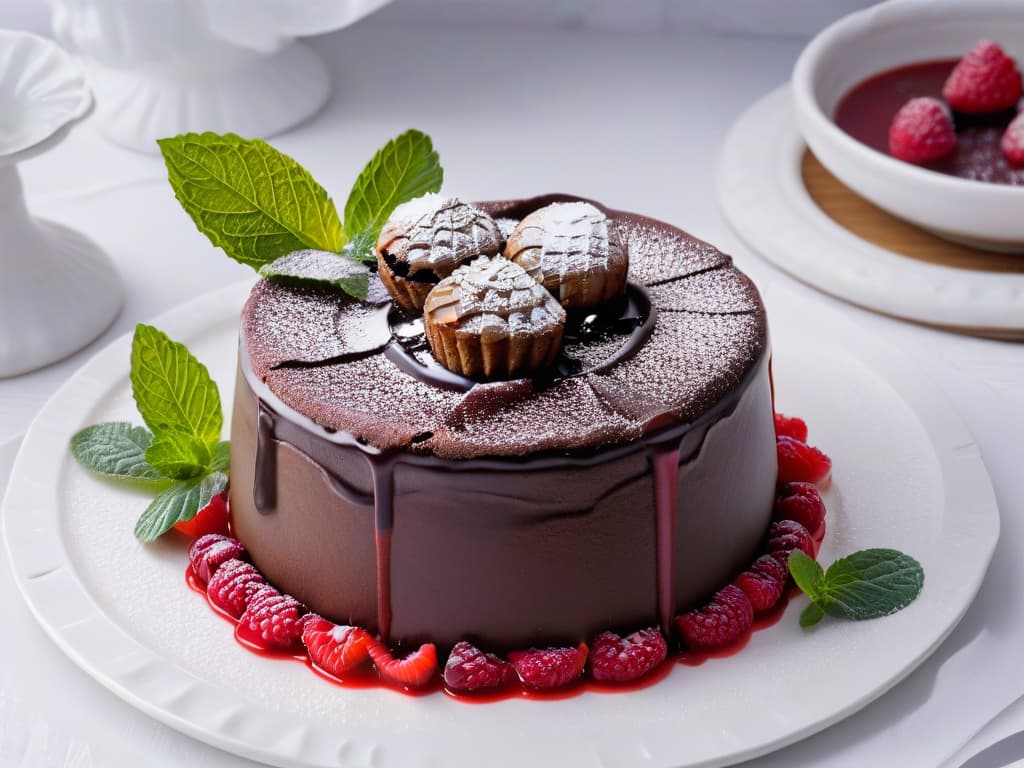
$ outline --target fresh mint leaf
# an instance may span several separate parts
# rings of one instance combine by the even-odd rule
[[[376,254],[375,249],[379,232],[368,230],[364,231],[355,233],[346,243],[342,250],[342,254],[351,259],[357,260],[364,263],[376,263]]]
[[[134,426],[126,422],[109,422],[86,427],[73,436],[70,445],[72,454],[82,466],[92,471],[114,477],[137,480],[158,482],[164,479],[158,471],[146,461],[146,452],[153,440],[152,434],[146,428]]]
[[[876,548],[859,551],[836,561],[824,572],[820,565],[801,551],[794,551],[788,558],[789,570],[797,585],[812,601],[799,618],[801,627],[807,628],[817,623],[826,615],[851,620],[865,620],[881,617],[897,612],[915,600],[923,587],[924,573],[920,563],[910,556],[893,549]]]
[[[228,472],[230,463],[230,441],[220,441],[214,448],[212,452],[212,459],[210,467],[211,471]]]
[[[835,561],[825,573],[824,597],[821,603],[823,610],[831,616],[854,620],[872,619],[897,612],[915,600],[923,587],[924,573],[919,561],[894,549],[865,549]]]
[[[191,435],[175,430],[167,430],[158,435],[146,451],[146,460],[165,477],[180,480],[193,478],[207,473],[211,463],[211,452],[203,442]]]
[[[439,191],[443,181],[443,172],[438,155],[428,135],[416,130],[408,130],[390,141],[376,153],[357,178],[345,206],[345,229],[353,239],[358,240],[358,246],[350,249],[353,256],[362,260],[369,260],[368,253],[384,224],[398,205],[431,192]]]
[[[136,537],[147,543],[154,540],[171,529],[177,522],[190,520],[218,494],[226,489],[228,480],[227,475],[221,472],[215,472],[205,476],[179,481],[156,497],[139,519],[134,530]]]
[[[815,602],[810,602],[802,612],[799,618],[799,623],[802,628],[807,629],[821,621],[826,614],[819,604]]]
[[[800,550],[793,550],[788,559],[789,571],[798,587],[813,601],[819,600],[822,596],[825,578],[824,572],[820,564]]]
[[[138,324],[133,339],[131,362],[131,380],[134,397],[139,411],[146,424],[158,438],[165,432],[177,431],[194,437],[211,449],[219,442],[223,422],[219,393],[205,366],[194,357],[183,344],[171,340],[162,332],[151,326]]]
[[[183,134],[158,141],[176,197],[201,231],[232,258],[255,269],[295,250],[310,248],[339,252],[344,244],[345,236],[333,201],[311,175],[295,161],[259,139],[247,140],[233,134]]]
[[[370,271],[366,266],[345,255],[323,251],[307,249],[288,254],[260,268],[259,272],[262,276],[287,281],[325,284],[339,288],[354,298],[365,300],[368,292]]]

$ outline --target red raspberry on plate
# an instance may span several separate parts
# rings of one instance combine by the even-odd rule
[[[1024,111],[1011,121],[1003,135],[1001,142],[1002,152],[1009,162],[1016,165],[1024,165]]]
[[[780,484],[795,482],[807,482],[822,486],[826,484],[831,475],[831,459],[815,447],[789,437],[782,436],[777,438],[778,480]]]
[[[738,576],[733,583],[742,590],[749,600],[755,613],[765,611],[773,607],[777,604],[783,593],[788,577],[788,568],[772,555],[763,555],[754,562],[749,569]]]
[[[548,690],[563,687],[575,681],[582,673],[586,663],[589,649],[585,643],[581,643],[576,647],[534,649],[509,653],[508,657],[524,685],[534,690]]]
[[[413,688],[424,687],[429,683],[437,670],[437,660],[436,647],[431,643],[425,643],[418,649],[404,658],[396,659],[381,641],[372,641],[368,649],[370,656],[382,678],[390,682]]]
[[[200,509],[192,519],[187,521],[180,521],[174,525],[175,529],[188,536],[195,538],[210,534],[218,534],[227,535],[229,531],[228,523],[229,515],[228,510],[227,493],[222,493],[213,497],[207,506]]]
[[[591,673],[595,680],[609,682],[628,682],[642,678],[665,660],[667,656],[667,643],[658,628],[648,628],[634,633],[626,637],[622,637],[612,632],[603,632],[592,641],[590,657]]]
[[[798,417],[788,417],[782,414],[774,413],[774,420],[776,436],[786,436],[806,443],[808,435],[808,429],[806,423]]]
[[[709,650],[732,645],[741,639],[749,632],[753,622],[753,608],[746,594],[737,586],[730,584],[716,593],[708,604],[676,617],[675,626],[681,638],[688,648],[695,650]]]
[[[241,559],[245,553],[245,548],[235,539],[217,534],[209,534],[201,537],[192,543],[189,550],[189,558],[193,573],[200,582],[206,584],[219,566],[231,559]]]
[[[504,687],[516,679],[515,671],[511,664],[492,654],[485,653],[465,640],[461,641],[454,646],[446,663],[443,675],[445,685],[450,689],[457,692],[471,692]]]
[[[275,650],[295,650],[302,635],[305,609],[294,597],[282,594],[270,585],[264,585],[253,594],[239,620],[239,630],[244,638],[265,648]]]
[[[212,575],[207,585],[207,594],[210,602],[235,619],[240,618],[251,598],[265,583],[261,574],[252,564],[236,559],[225,561]]]
[[[340,676],[357,668],[368,662],[370,658],[370,647],[374,641],[366,630],[356,627],[344,625],[337,625],[317,615],[308,615],[303,623],[302,640],[312,660],[318,667],[335,676]]]
[[[892,156],[909,163],[922,164],[937,160],[947,155],[955,149],[956,139],[952,119],[948,110],[939,100],[928,97],[919,97],[910,100],[898,111],[891,124],[888,139],[889,151]]]
[[[812,558],[816,556],[814,539],[804,526],[793,520],[780,520],[772,523],[769,529],[768,539],[765,550],[786,566],[788,575],[788,558],[792,551],[799,549]]]
[[[780,486],[774,503],[773,516],[774,520],[792,520],[797,522],[813,534],[818,532],[825,518],[826,508],[819,491],[815,485],[805,482],[789,482]]]
[[[969,114],[981,114],[1011,109],[1016,105],[1022,94],[1022,78],[1014,60],[1004,52],[998,44],[988,40],[982,40],[964,57],[960,60],[947,79],[943,88],[943,96],[954,110]]]

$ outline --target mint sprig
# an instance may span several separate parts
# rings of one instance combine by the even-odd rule
[[[444,173],[430,137],[417,130],[408,130],[385,144],[364,167],[347,198],[343,227],[332,199],[303,167],[261,140],[247,140],[233,134],[186,134],[158,141],[177,200],[204,234],[230,257],[254,268],[267,278],[329,284],[361,300],[366,298],[369,275],[359,262],[374,262],[373,250],[381,228],[398,205],[441,188]],[[309,257],[310,252],[320,253],[314,260]]]
[[[116,478],[159,483],[163,488],[138,521],[134,532],[142,541],[149,542],[171,529],[176,523],[190,520],[217,495],[227,488],[231,443],[220,439],[223,421],[219,392],[207,370],[186,347],[152,326],[138,324],[133,338],[130,377],[133,393],[139,412],[149,429],[122,422],[93,425],[78,432],[71,440],[71,453],[85,468]]]
[[[443,182],[443,172],[438,155],[429,136],[417,130],[410,129],[385,144],[366,165],[356,180],[345,205],[345,228],[352,242],[351,255],[362,260],[373,260],[372,249],[381,229],[398,205],[430,193],[439,192]]]
[[[792,552],[788,561],[789,569],[798,587],[810,598],[811,603],[800,616],[800,625],[805,628],[815,625],[826,615],[849,620],[867,620],[892,614],[904,608],[916,599],[923,587],[924,573],[920,563],[910,556],[893,549],[876,548],[862,550],[835,561],[827,570],[800,550]]]
[[[201,231],[230,257],[256,269],[294,250],[310,248],[339,252],[344,244],[344,233],[333,201],[307,170],[291,158],[258,139],[246,140],[234,134],[192,133],[158,140],[176,197]]]

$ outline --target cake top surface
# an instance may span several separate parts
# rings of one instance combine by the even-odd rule
[[[629,300],[624,309],[595,330],[588,325],[595,317],[581,318],[567,330],[561,360],[549,377],[484,383],[454,382],[433,376],[429,350],[408,343],[386,290],[374,276],[366,303],[331,290],[261,281],[254,289],[242,315],[242,351],[252,375],[265,383],[276,398],[331,431],[340,431],[383,451],[402,450],[454,459],[591,451],[605,446],[628,443],[663,427],[695,421],[736,388],[767,351],[767,329],[763,306],[755,287],[722,252],[670,225],[635,214],[610,210],[594,204],[611,219],[629,250]],[[550,195],[531,199],[477,204],[496,219],[515,222],[553,202],[579,200],[570,196]]]

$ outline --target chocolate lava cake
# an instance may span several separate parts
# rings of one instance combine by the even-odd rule
[[[596,292],[602,304],[582,307],[532,296],[529,311],[562,322],[558,353],[537,356],[530,374],[504,380],[444,367],[429,346],[422,319],[397,303],[375,273],[366,302],[329,289],[260,280],[243,310],[232,433],[230,502],[233,530],[268,581],[334,622],[363,626],[405,649],[428,640],[445,649],[465,638],[493,651],[581,642],[604,630],[631,631],[659,623],[667,633],[672,617],[700,603],[750,563],[770,523],[777,468],[765,311],[755,287],[723,253],[669,224],[596,205],[628,253],[627,281]],[[526,255],[515,275],[545,271],[529,257],[536,240],[514,237],[517,223],[551,204],[578,201],[562,194],[531,199],[477,204]],[[439,292],[453,279],[464,295],[471,275],[452,261],[452,276],[430,274]],[[447,312],[451,302],[428,299],[424,311]],[[382,250],[381,268],[386,280],[396,263]]]

